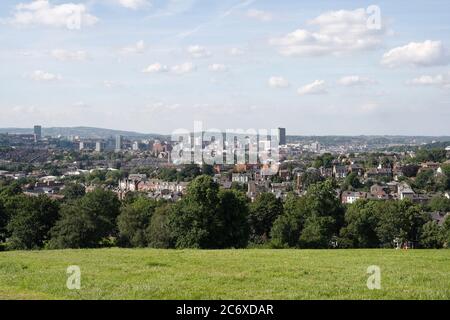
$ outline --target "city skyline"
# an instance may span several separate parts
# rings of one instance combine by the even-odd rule
[[[37,122],[44,127],[60,127],[88,126],[149,133],[169,134],[177,128],[191,129],[195,120],[203,121],[208,128],[287,128],[289,135],[413,135],[439,136],[450,135],[450,76],[449,31],[450,11],[447,1],[431,1],[426,3],[399,1],[393,3],[386,1],[356,3],[352,1],[302,3],[291,1],[273,2],[262,0],[208,2],[204,1],[89,0],[77,1],[69,8],[69,0],[54,1],[8,0],[0,3],[0,62],[1,66],[0,79],[4,84],[0,89],[1,127],[33,127]],[[380,8],[381,26],[377,29],[367,28],[371,4]],[[81,10],[80,28],[73,28],[67,23],[73,8]]]

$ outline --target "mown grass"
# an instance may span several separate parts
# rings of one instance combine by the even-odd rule
[[[114,248],[108,249],[13,252],[0,252],[0,299],[7,299],[446,299],[450,299],[450,250],[411,250],[407,251],[385,250],[225,250],[221,251],[207,250],[179,250],[123,249]],[[66,286],[67,275],[66,270],[69,265],[78,265],[81,269],[81,290],[68,290]],[[366,285],[369,276],[366,272],[369,265],[378,265],[381,269],[381,290],[369,290]]]

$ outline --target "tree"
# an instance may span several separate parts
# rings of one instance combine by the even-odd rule
[[[214,171],[214,167],[211,165],[207,164],[203,164],[201,169],[201,173],[204,175],[214,176],[215,172]]]
[[[335,220],[330,216],[321,216],[313,215],[308,217],[306,221],[299,240],[299,246],[302,248],[326,248],[330,246],[330,243],[334,233],[334,228]]]
[[[301,179],[303,189],[306,190],[312,185],[317,183],[323,181],[323,178],[317,170],[312,170],[308,169],[305,173],[302,174]]]
[[[272,228],[274,221],[283,213],[283,209],[282,205],[281,200],[277,199],[274,194],[270,193],[263,193],[258,195],[253,203],[250,204],[249,216],[249,220],[251,232],[251,240],[256,243],[263,243],[268,241],[270,237],[270,232]]]
[[[411,164],[404,166],[402,169],[403,174],[407,177],[410,178],[414,177],[417,175],[418,171],[420,168],[420,166],[412,164]]]
[[[441,229],[442,237],[442,239],[446,248],[450,248],[450,219],[448,215],[445,220]]]
[[[423,190],[431,191],[435,191],[435,187],[434,172],[433,170],[424,170],[417,174],[415,181],[413,186],[418,189]]]
[[[374,248],[379,246],[379,240],[375,230],[378,224],[378,219],[376,214],[378,201],[370,201],[360,200],[349,206],[345,214],[345,220],[346,226],[340,230],[340,236],[344,246],[356,248]]]
[[[178,174],[178,176],[179,180],[186,181],[190,181],[197,177],[201,175],[201,171],[199,166],[196,164],[188,164],[187,166],[186,164]]]
[[[345,181],[342,186],[343,191],[344,190],[348,190],[350,189],[352,190],[356,190],[362,187],[362,185],[358,177],[358,174],[354,172],[352,172],[346,177]]]
[[[331,168],[332,167],[332,163],[334,159],[333,155],[329,153],[326,153],[318,157],[317,158],[314,162],[314,167],[317,168],[323,167],[327,168]]]
[[[62,190],[62,194],[63,194],[66,200],[72,200],[80,198],[84,196],[85,194],[85,188],[83,185],[75,183],[71,183],[71,184],[66,185],[64,189]]]
[[[217,237],[219,238],[218,246],[222,248],[243,248],[247,246],[249,235],[248,214],[247,197],[241,192],[233,190],[220,190],[218,195],[219,201],[219,213],[217,229],[215,232]]]
[[[68,203],[63,206],[61,212],[61,219],[56,222],[55,226],[51,231],[52,236],[51,243],[51,247],[58,248],[84,248],[97,247],[101,245],[103,240],[109,237],[113,237],[117,235],[116,220],[119,214],[120,202],[114,192],[97,189],[92,192],[86,194],[84,197]]]
[[[1,197],[0,199],[0,242],[6,241],[5,240],[7,235],[7,231],[6,228],[9,218],[6,210],[4,207],[3,201]]]
[[[151,218],[150,223],[146,231],[148,245],[153,248],[158,248],[165,249],[174,247],[174,242],[170,228],[170,221],[169,219],[172,208],[170,205],[167,204],[163,206],[157,207]]]
[[[299,237],[304,226],[305,221],[307,217],[306,206],[305,202],[307,197],[299,197],[291,193],[287,196],[283,209],[283,214],[276,219],[271,230],[272,244],[275,247],[281,248],[288,247],[294,247],[298,246]]]
[[[272,231],[272,244],[276,247],[288,247],[327,248],[333,237],[337,236],[344,220],[344,210],[339,200],[335,191],[335,187],[332,181],[328,180],[326,181],[312,185],[308,190],[306,196],[300,198],[290,195],[286,200],[284,207],[284,213],[275,222]]]
[[[138,197],[135,201],[122,207],[121,212],[117,219],[117,224],[119,232],[119,245],[127,247],[146,247],[147,243],[146,230],[149,226],[152,215],[157,205],[156,201],[142,197]]]
[[[443,234],[441,230],[441,228],[436,221],[429,221],[422,226],[421,231],[420,239],[420,243],[423,248],[440,248],[444,245],[444,241]]]
[[[440,196],[438,196],[432,198],[429,204],[429,206],[432,211],[439,212],[450,212],[450,199]]]
[[[403,242],[408,241],[418,241],[420,236],[420,227],[429,220],[429,216],[422,212],[420,206],[416,205],[407,199],[408,200],[396,201],[378,202],[376,209],[378,224],[375,230],[380,242],[381,246],[386,247],[392,247],[394,239],[398,239]]]
[[[435,148],[431,149],[423,149],[419,150],[416,154],[416,161],[421,162],[425,162],[429,161],[436,162],[440,162],[445,161],[446,157],[446,153],[445,149]]]
[[[13,214],[12,214],[7,226],[7,230],[10,235],[8,242],[8,246],[12,249],[33,249],[42,248],[44,244],[49,238],[49,232],[58,218],[59,214],[59,204],[44,195],[37,197],[29,197],[21,195],[16,197],[18,204],[17,208]]]
[[[219,186],[214,182],[210,176],[203,175],[194,179],[188,186],[186,196],[180,201],[175,204],[169,218],[169,222],[176,248],[214,248],[218,246],[217,241],[217,235],[210,231],[217,230],[219,206],[219,201],[218,194]]]

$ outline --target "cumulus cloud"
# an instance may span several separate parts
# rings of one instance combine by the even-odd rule
[[[172,66],[170,70],[171,70],[171,72],[175,74],[180,74],[178,75],[189,73],[195,70],[195,66],[190,62],[188,62],[181,64]]]
[[[204,47],[197,45],[191,45],[193,46],[189,46],[187,50],[191,57],[196,58],[203,58],[211,56],[211,52],[209,51]]]
[[[124,7],[130,9],[136,10],[142,7],[150,5],[150,2],[146,0],[118,0],[118,3]]]
[[[143,73],[160,73],[169,71],[169,67],[165,65],[163,65],[159,63],[156,63],[152,64],[142,70]]]
[[[249,9],[247,12],[247,17],[259,20],[259,21],[266,22],[271,21],[273,17],[271,13],[259,10],[253,9]]]
[[[374,84],[377,82],[376,81],[366,77],[357,76],[355,75],[350,75],[352,76],[347,76],[343,77],[337,81],[338,84],[344,86],[361,86]]]
[[[413,79],[409,81],[407,81],[407,84],[411,85],[424,86],[430,86],[447,89],[450,89],[450,72],[446,74],[428,75],[423,75],[419,77]]]
[[[290,86],[290,85],[289,81],[282,77],[278,76],[274,76],[269,79],[268,83],[271,88],[286,88]]]
[[[180,75],[189,73],[195,70],[195,66],[191,63],[190,62],[186,62],[181,64],[172,66],[171,67],[159,63],[155,63],[150,65],[142,70],[143,73],[155,74],[160,73],[171,72],[169,73]]]
[[[364,9],[358,9],[351,11],[343,10],[327,12],[308,22],[308,25],[316,30],[298,29],[284,36],[270,39],[269,43],[277,48],[282,55],[289,56],[313,56],[331,54],[339,54],[358,51],[374,49],[381,46],[386,30],[381,26],[377,28],[368,27],[369,16]]]
[[[145,52],[145,43],[143,40],[139,40],[135,45],[125,47],[120,50],[121,53],[124,54],[140,54]]]
[[[13,25],[25,26],[32,25],[40,25],[52,27],[61,27],[71,29],[79,29],[83,26],[92,26],[98,22],[98,18],[89,13],[85,5],[81,4],[68,3],[57,5],[51,5],[48,0],[36,0],[29,3],[21,3],[16,6],[13,16],[9,21]]]
[[[409,66],[426,67],[443,65],[447,65],[450,61],[450,56],[448,52],[441,41],[427,40],[423,42],[412,42],[404,46],[398,47],[386,52],[383,56],[381,64],[390,67]]]
[[[227,71],[228,67],[223,64],[216,64],[218,63],[209,65],[208,69],[212,72],[222,72]]]
[[[326,88],[326,84],[324,80],[315,80],[314,82],[306,85],[302,87],[297,90],[297,93],[302,96],[305,95],[316,95],[323,94],[327,93]]]
[[[62,49],[56,49],[51,51],[51,56],[58,60],[63,61],[67,61],[71,60],[76,61],[83,61],[87,59],[88,57],[87,52],[82,50],[74,51],[69,51]]]
[[[30,76],[31,79],[35,81],[49,82],[54,81],[62,80],[62,76],[60,75],[47,72],[40,70],[35,70]]]
[[[232,56],[240,56],[244,54],[244,51],[242,49],[238,48],[232,48],[229,50],[229,54]]]

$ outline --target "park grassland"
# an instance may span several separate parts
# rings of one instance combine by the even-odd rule
[[[0,252],[0,299],[7,299],[290,299],[450,299],[450,250],[269,250],[262,249],[232,250],[181,250],[125,249],[112,248],[108,249]],[[81,270],[81,290],[68,290],[66,286],[67,277],[66,270],[69,265],[78,265]],[[370,264],[381,267],[381,290],[369,290],[366,284],[369,276],[366,272]]]

